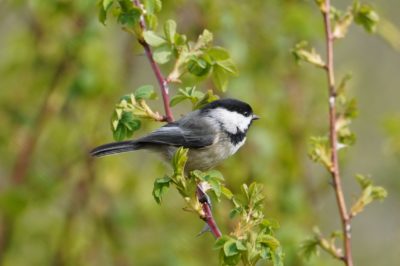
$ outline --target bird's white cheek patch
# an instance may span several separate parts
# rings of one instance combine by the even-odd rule
[[[251,122],[252,118],[253,117],[249,117],[243,116],[243,115],[236,112],[229,111],[225,109],[221,108],[217,108],[213,110],[212,109],[211,115],[217,120],[222,123],[223,127],[230,133],[232,134],[236,134],[238,129],[242,132],[245,132],[248,128]]]

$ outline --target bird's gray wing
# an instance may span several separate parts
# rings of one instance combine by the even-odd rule
[[[162,144],[174,146],[178,147],[182,146],[186,148],[200,148],[211,145],[214,141],[217,136],[217,132],[213,126],[209,121],[197,120],[197,121],[185,119],[176,122],[168,124],[151,133],[148,135],[138,139],[134,142],[142,144]]]

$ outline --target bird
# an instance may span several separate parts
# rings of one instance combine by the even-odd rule
[[[165,161],[170,162],[174,154],[179,147],[188,148],[188,158],[185,168],[185,172],[189,172],[195,170],[206,171],[211,169],[226,159],[234,154],[242,147],[246,140],[246,135],[253,121],[260,118],[254,114],[250,105],[242,101],[231,98],[223,98],[207,104],[200,109],[188,113],[178,120],[168,123],[145,136],[132,140],[115,142],[102,145],[95,148],[90,152],[92,156],[97,157],[120,153],[145,149],[161,154]]]

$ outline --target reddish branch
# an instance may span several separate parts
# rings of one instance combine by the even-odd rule
[[[143,39],[139,38],[139,42],[143,47],[145,51],[147,57],[159,84],[162,95],[165,112],[165,120],[168,122],[172,122],[174,119],[170,108],[169,101],[169,91],[168,82],[164,77],[159,67],[155,61],[154,60],[152,52],[150,47],[148,43],[146,43]],[[146,22],[145,24],[144,16],[142,15],[139,22],[141,28],[144,32],[146,29]],[[142,6],[140,2],[140,0],[133,0],[134,4],[140,8],[142,8]]]
[[[337,114],[336,113],[336,93],[334,73],[333,47],[334,37],[332,31],[330,17],[330,0],[325,0],[325,5],[322,9],[322,13],[324,20],[324,24],[326,39],[326,45],[327,61],[325,69],[327,73],[328,84],[329,88],[329,138],[331,149],[331,157],[332,165],[330,172],[332,177],[334,190],[342,224],[343,238],[344,254],[341,258],[347,266],[352,266],[353,264],[351,248],[351,236],[350,232],[351,228],[350,220],[345,201],[341,181],[338,157],[338,145],[336,125]]]
[[[168,123],[174,121],[174,119],[170,108],[169,101],[169,91],[168,82],[165,78],[161,72],[160,68],[154,60],[152,52],[150,46],[143,39],[139,38],[139,42],[143,47],[145,51],[147,57],[159,84],[162,95],[165,112],[165,119]],[[217,238],[221,237],[221,233],[218,228],[214,218],[208,201],[206,201],[201,203],[203,208],[204,216],[202,218],[207,224],[213,235]],[[143,14],[139,23],[142,30],[145,31],[146,29],[146,25]],[[139,0],[133,0],[134,5],[142,9],[142,5]],[[200,198],[204,197],[204,193],[199,187],[198,192],[199,199]]]
[[[221,233],[213,217],[210,204],[208,197],[202,189],[198,185],[197,192],[197,196],[199,200],[199,201],[202,205],[202,209],[204,213],[204,216],[200,218],[202,219],[207,223],[208,227],[208,228],[216,238],[217,238],[221,237]]]

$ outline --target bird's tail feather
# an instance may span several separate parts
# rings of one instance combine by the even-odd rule
[[[99,157],[113,154],[131,151],[141,149],[142,145],[141,144],[134,141],[120,141],[122,142],[117,142],[105,144],[97,147],[93,149],[90,153],[91,155],[95,157]]]

